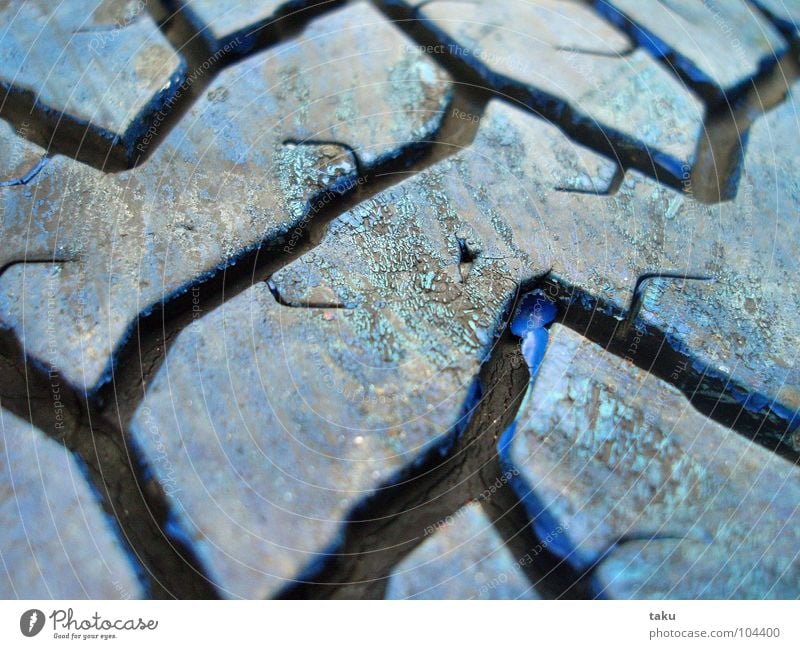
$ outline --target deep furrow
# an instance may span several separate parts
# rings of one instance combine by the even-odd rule
[[[603,129],[570,106],[549,102],[538,102],[536,109],[542,117],[557,125],[569,139],[616,160],[624,169],[636,169],[666,185],[687,193],[702,203],[711,204],[729,200],[735,196],[749,127],[761,116],[782,102],[792,83],[800,74],[797,52],[793,49],[772,66],[763,71],[721,102],[710,106],[707,110],[694,164],[673,175],[657,168],[651,154],[645,149],[631,150],[622,135],[610,129]],[[421,47],[437,52],[437,63],[448,71],[455,80],[479,87],[491,96],[525,107],[531,102],[530,91],[512,79],[498,79],[496,83],[488,84],[473,68],[450,52],[448,40],[441,37],[418,16],[422,6],[409,10],[389,0],[375,0],[375,4],[400,28]],[[674,66],[667,65],[670,72],[681,78]]]
[[[707,114],[694,168],[682,181],[682,188],[685,193],[693,195],[699,201],[710,204],[733,199],[736,195],[739,177],[746,153],[748,131],[755,121],[783,102],[790,87],[800,74],[800,65],[796,54],[789,53],[773,68],[759,78],[755,79],[736,102],[722,105]]]

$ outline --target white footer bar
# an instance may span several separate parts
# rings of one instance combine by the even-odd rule
[[[325,646],[332,643],[354,649],[361,647],[387,649],[423,646],[469,647],[511,645],[536,648],[591,643],[585,646],[628,648],[685,646],[800,647],[800,602],[725,601],[653,602],[554,602],[550,601],[442,602],[376,602],[274,601],[270,602],[50,601],[1,601],[0,606],[0,647],[91,646],[136,647],[183,647],[187,646],[235,648],[244,647]]]

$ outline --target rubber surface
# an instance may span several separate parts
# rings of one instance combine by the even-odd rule
[[[0,3],[0,218],[0,443],[0,596],[11,597],[770,598],[799,596],[800,407],[798,249],[800,139],[797,14],[790,2],[507,0],[288,2],[81,0],[59,3]],[[60,510],[85,512],[80,525],[45,506],[57,492]],[[84,525],[96,543],[80,545]]]

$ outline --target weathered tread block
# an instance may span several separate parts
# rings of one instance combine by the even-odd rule
[[[139,598],[144,595],[131,563],[95,497],[83,471],[68,450],[37,429],[5,410],[0,410],[0,567],[0,596],[4,599],[106,599]]]
[[[167,5],[171,8],[182,12],[212,52],[218,52],[227,49],[238,54],[245,54],[275,28],[283,16],[319,4],[314,0],[249,0],[245,3],[240,0],[168,0]]]
[[[516,278],[503,261],[517,267],[508,241],[484,243],[493,227],[504,228],[500,214],[517,210],[528,195],[567,196],[555,186],[608,187],[616,167],[601,157],[570,145],[553,127],[502,104],[492,104],[478,142],[465,151],[378,195],[335,220],[318,247],[272,277],[277,301],[266,284],[257,284],[201,319],[179,336],[135,416],[131,428],[158,478],[168,470],[158,458],[164,455],[183,489],[170,497],[178,527],[187,535],[205,567],[225,593],[249,597],[274,595],[334,552],[347,515],[383,485],[405,479],[425,449],[442,443],[460,426],[473,394],[473,384],[516,290]],[[519,183],[506,184],[509,194],[491,194],[500,175],[521,172]],[[531,124],[531,142],[518,139],[517,122]],[[524,217],[528,223],[537,219],[532,207]]]
[[[483,600],[538,599],[537,594],[499,535],[478,504],[470,504],[455,513],[434,531],[426,531],[430,536],[396,567],[388,582],[385,599]]]
[[[703,106],[693,94],[643,50],[635,48],[630,39],[582,3],[553,0],[488,0],[482,1],[434,0],[419,6],[414,16],[433,32],[446,53],[463,61],[493,90],[513,96],[558,122],[568,131],[579,130],[601,147],[631,164],[652,174],[655,170],[674,182],[693,165],[704,116]]]
[[[109,377],[112,358],[138,316],[266,241],[293,243],[292,229],[302,225],[339,193],[350,191],[364,180],[363,175],[429,141],[439,126],[450,92],[449,78],[422,55],[413,51],[408,40],[370,6],[358,3],[313,21],[300,37],[224,70],[144,165],[112,176],[56,155],[28,186],[0,189],[5,218],[3,226],[11,255],[20,260],[31,249],[68,261],[53,267],[29,264],[12,266],[0,278],[0,322],[14,331],[34,359],[51,362],[74,387],[91,391]],[[50,325],[60,332],[58,349],[50,350],[47,329]]]
[[[577,293],[575,307],[607,323],[622,320],[640,287],[635,334],[678,351],[674,382],[683,374],[715,376],[725,399],[766,417],[770,436],[785,424],[783,443],[799,451],[800,375],[792,360],[800,335],[793,242],[797,241],[797,90],[782,107],[759,121],[750,136],[740,192],[732,202],[711,209],[575,145],[555,127],[502,103],[490,103],[471,146],[337,218],[314,251],[191,325],[179,338],[135,415],[131,431],[159,482],[171,485],[169,532],[187,542],[223,595],[273,597],[335,555],[349,519],[391,483],[412,494],[419,459],[430,449],[444,455],[476,399],[475,380],[521,283],[546,277]],[[301,226],[329,201],[393,159],[407,159],[438,130],[449,96],[449,78],[367,4],[355,4],[313,22],[299,37],[225,70],[143,167],[114,177],[46,152],[25,140],[27,125],[0,123],[0,200],[3,248],[0,258],[0,327],[11,327],[33,360],[61,370],[74,387],[93,391],[107,376],[111,360],[138,316],[264,243],[292,248]],[[797,515],[796,469],[695,412],[677,390],[555,325],[548,379],[560,390],[549,430],[530,399],[517,423],[540,442],[570,449],[570,484],[542,492],[556,503],[547,513],[566,530],[552,546],[581,570],[591,566],[599,591],[614,596],[796,596],[797,563],[792,552]],[[692,165],[702,104],[629,37],[582,4],[544,0],[504,12],[518,3],[416,0],[436,36],[493,87],[549,112],[563,131],[586,143],[586,133],[609,134],[627,164],[645,168],[644,153],[673,178]],[[394,571],[389,595],[495,597],[513,572],[513,593],[533,595],[476,504],[461,510],[469,525],[440,530]],[[245,18],[233,2],[208,19],[209,47],[253,47],[246,34],[301,3],[263,3]],[[98,4],[91,33],[103,43],[150,19],[127,1]],[[420,586],[418,566],[454,548],[456,563],[432,562],[442,576]],[[139,595],[134,577],[112,581],[118,596]],[[710,281],[656,278],[637,285],[643,273],[690,274]],[[488,565],[470,586],[450,570],[471,572],[477,559]],[[534,520],[541,511],[540,493],[521,490]],[[534,459],[562,471],[558,449]],[[15,580],[41,586],[24,566]],[[701,4],[663,0],[685,12]],[[465,17],[492,15],[479,29]],[[533,42],[532,61],[514,57]],[[699,8],[720,23],[712,1]],[[724,89],[696,83],[706,97]],[[659,101],[643,101],[656,85]]]
[[[651,2],[632,0],[595,0],[599,10],[616,23],[627,27],[638,42],[681,72],[685,79],[709,100],[718,101],[727,98],[732,99],[736,90],[773,65],[787,49],[787,44],[774,27],[745,0],[655,0]]]
[[[798,468],[698,413],[675,388],[556,323],[525,409],[517,415],[515,435],[501,441],[501,452],[508,470],[518,469],[523,479],[513,483],[540,536],[556,523],[565,531],[551,549],[582,571],[593,567],[597,590],[610,597],[741,598],[796,598],[800,592],[800,561],[797,554],[800,487]]]
[[[46,0],[27,0],[21,3],[0,3],[0,23],[6,26],[0,41],[0,87],[6,95],[3,103],[6,111],[38,109],[37,128],[46,130],[39,136],[49,142],[49,132],[69,130],[77,146],[100,147],[97,157],[101,159],[108,153],[131,164],[139,157],[137,146],[146,135],[153,115],[161,110],[168,111],[186,74],[185,61],[173,49],[146,11],[145,4],[131,0],[81,0],[53,3]]]

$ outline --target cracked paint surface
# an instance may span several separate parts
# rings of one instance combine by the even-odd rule
[[[794,431],[800,377],[792,360],[799,338],[794,252],[798,206],[796,93],[782,107],[757,121],[749,137],[739,193],[732,202],[709,208],[570,142],[556,127],[499,101],[489,103],[474,143],[336,218],[314,250],[185,328],[133,419],[132,433],[157,481],[181,486],[166,494],[172,510],[166,532],[194,549],[204,570],[226,596],[267,597],[319,568],[340,545],[345,522],[366,501],[412,476],[426,451],[445,452],[475,403],[476,380],[520,288],[544,277],[568,288],[586,310],[598,305],[610,319],[626,319],[637,336],[657,330],[687,360],[675,372],[720,376],[730,397]],[[33,360],[59,369],[73,386],[91,391],[107,378],[112,357],[138,317],[267,241],[281,246],[325,205],[392,160],[407,160],[439,129],[451,90],[447,75],[367,4],[356,3],[313,22],[299,36],[225,70],[140,169],[111,176],[57,156],[51,159],[0,122],[0,195],[5,260],[0,258],[0,325],[12,328]],[[613,596],[764,596],[796,596],[795,538],[783,528],[796,524],[795,468],[693,411],[679,391],[555,324],[547,353],[552,304],[530,293],[510,325],[535,380],[500,450],[523,470],[534,491],[519,492],[541,537],[562,528],[549,549],[581,569],[594,566],[595,578]],[[529,92],[531,105],[550,105],[562,129],[610,133],[619,147],[654,155],[657,166],[674,174],[692,163],[702,104],[628,37],[582,4],[547,1],[532,3],[431,1],[418,4],[433,29],[494,88]],[[151,25],[149,17],[129,12],[134,3],[106,0],[76,32],[100,39],[124,22],[124,36]],[[690,18],[719,4],[663,0],[660,5]],[[452,534],[440,532],[410,558],[453,545]],[[534,69],[505,52],[527,51],[546,64]],[[284,4],[263,2],[255,9],[274,12]],[[210,21],[234,34],[218,13]],[[800,450],[798,433],[783,442]],[[120,117],[112,105],[102,119]],[[507,570],[507,556],[491,570]]]
[[[783,104],[756,121],[747,137],[741,181],[736,199],[711,212],[726,235],[712,245],[719,250],[720,262],[708,266],[713,282],[659,281],[643,295],[641,318],[646,325],[653,325],[668,333],[676,345],[688,351],[694,362],[712,372],[733,377],[745,392],[740,398],[746,408],[780,417],[787,434],[785,443],[796,450],[800,448],[797,414],[800,409],[800,372],[795,359],[800,335],[795,315],[800,307],[797,286],[798,268],[795,243],[800,237],[800,225],[796,216],[800,207],[800,185],[794,171],[800,163],[800,149],[797,138],[800,84],[796,83]],[[682,203],[675,218],[679,219],[689,205]]]
[[[319,246],[272,277],[284,307],[264,282],[232,299],[181,334],[133,421],[132,430],[150,458],[158,457],[147,422],[159,422],[159,439],[185,490],[171,498],[181,527],[189,534],[207,570],[231,593],[259,596],[275,593],[335,548],[347,513],[385,484],[397,482],[430,446],[440,445],[463,424],[477,372],[504,323],[503,314],[515,296],[516,279],[505,267],[509,243],[492,243],[484,234],[502,223],[500,208],[511,209],[525,192],[566,197],[552,188],[572,184],[603,186],[614,176],[615,165],[585,150],[572,147],[552,127],[501,104],[494,104],[478,144],[364,203],[334,221]],[[502,202],[492,202],[492,181],[510,165],[530,173]],[[495,223],[474,217],[492,209]],[[480,207],[470,201],[473,190],[484,197]],[[516,127],[529,124],[530,143]],[[526,143],[537,156],[526,156]],[[202,369],[202,387],[195,382]]]
[[[457,240],[467,241],[477,253],[472,272],[491,269],[490,280],[517,283],[547,274],[581,294],[600,301],[620,319],[633,302],[638,277],[656,272],[687,279],[654,278],[642,295],[640,331],[654,325],[667,336],[668,344],[690,359],[693,372],[728,378],[751,395],[746,408],[771,418],[775,427],[794,431],[800,373],[792,359],[800,334],[795,314],[800,307],[796,290],[796,262],[789,243],[797,239],[795,214],[800,200],[791,173],[776,174],[774,164],[791,171],[797,156],[796,139],[788,135],[795,126],[793,94],[782,108],[756,122],[748,146],[741,190],[733,202],[706,206],[634,172],[627,173],[617,193],[610,197],[585,193],[548,191],[546,178],[557,170],[564,176],[555,183],[578,189],[591,177],[596,188],[602,189],[613,175],[613,165],[598,155],[590,159],[551,128],[525,115],[490,104],[475,142],[469,149],[355,209],[332,225],[328,237],[299,264],[294,264],[274,277],[282,297],[289,303],[319,302],[322,297],[346,304],[359,304],[355,291],[382,296],[382,302],[405,301],[410,315],[428,312],[435,320],[460,311],[445,309],[462,292],[456,267],[447,262],[458,254]],[[427,257],[416,241],[417,224],[442,252]],[[582,155],[594,172],[566,172],[568,155]],[[420,304],[411,287],[416,283],[439,298],[428,305]],[[496,302],[496,290],[464,307],[469,309]],[[374,311],[364,330],[371,336],[382,316]],[[408,317],[408,330],[427,326],[427,318]],[[775,432],[788,446],[798,448],[796,438]],[[552,148],[533,144],[543,137]]]

